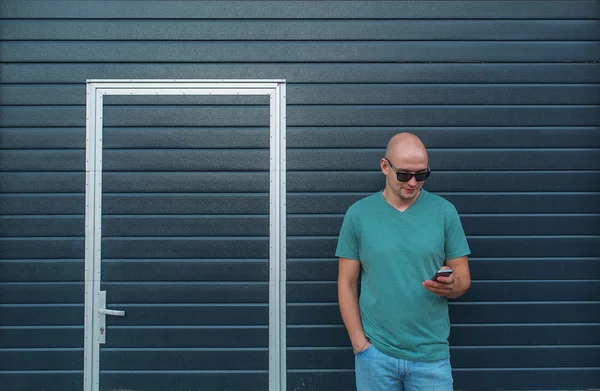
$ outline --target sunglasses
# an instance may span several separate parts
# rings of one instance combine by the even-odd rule
[[[387,157],[383,157],[388,163],[396,175],[398,181],[403,182],[407,182],[411,180],[414,176],[417,182],[421,182],[426,180],[431,173],[429,166],[426,171],[422,171],[417,173],[413,173],[398,171]]]

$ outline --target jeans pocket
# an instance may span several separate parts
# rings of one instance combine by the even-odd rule
[[[359,352],[354,355],[356,356],[360,356],[364,354],[368,351],[372,349],[374,347],[373,344],[370,344],[369,346]]]

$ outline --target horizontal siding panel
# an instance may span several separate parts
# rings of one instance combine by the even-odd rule
[[[0,340],[0,349],[9,348],[37,348],[41,349],[46,348],[78,348],[83,349],[84,337],[83,325],[74,327],[52,328],[46,326],[38,328],[4,328],[0,329],[2,336]],[[111,339],[113,333],[111,329]]]
[[[137,107],[125,106],[105,106],[103,114],[103,126],[231,126],[267,126],[269,122],[269,105],[253,106],[249,105],[213,107],[209,106],[185,106],[155,106],[151,107],[141,106]]]
[[[154,370],[158,371],[171,370],[209,370],[216,371],[239,370],[268,370],[268,361],[269,353],[267,348],[252,350],[231,350],[227,351],[213,350],[190,351],[186,350],[157,350],[153,349],[143,350],[112,350],[106,347],[100,349],[100,371],[118,370],[135,371]]]
[[[52,215],[79,214],[82,218],[85,211],[85,195],[82,193],[78,194],[0,194],[0,215],[37,215],[41,214]]]
[[[150,240],[146,238],[129,238],[125,239],[111,238],[103,238],[102,251],[103,256],[108,259],[112,258],[135,259],[143,258],[148,259],[171,258],[191,259],[197,258],[199,254],[204,254],[207,258],[262,259],[269,257],[269,238],[224,237],[226,238],[201,238],[197,239],[189,238],[158,238]]]
[[[20,107],[0,106],[0,127],[11,126],[21,127],[34,126],[45,126],[49,127],[56,126],[81,126],[85,121],[85,106],[77,107]]]
[[[103,215],[126,214],[240,214],[260,214],[269,213],[269,195],[254,193],[220,193],[216,194],[187,194],[183,195],[171,194],[103,194]]]
[[[462,347],[456,348],[450,347],[450,353],[454,369],[469,368],[563,368],[584,367],[590,363],[600,361],[600,347],[492,347],[478,348]],[[287,364],[289,369],[354,369],[354,357],[349,346],[347,349],[288,349],[287,356]]]
[[[145,217],[147,218],[137,217],[132,218],[124,217],[105,217],[102,224],[103,228],[102,234],[106,237],[135,236],[222,236],[269,237],[269,215],[263,216],[235,216],[231,217],[223,216],[206,217],[198,216],[194,217],[180,216],[171,217],[167,216]]]
[[[269,297],[269,290],[268,281],[263,282],[203,282],[195,283],[181,282],[177,283],[163,282],[148,282],[144,283],[138,282],[126,283],[104,282],[101,287],[107,291],[107,300],[113,303],[145,303],[149,304],[168,303],[235,303],[239,304],[248,303],[268,303]]]
[[[251,171],[269,171],[269,150],[144,150],[115,150],[105,149],[102,155],[104,172],[119,171],[232,171],[238,172]],[[85,169],[85,152],[78,150],[14,150],[12,151],[3,151],[0,157],[0,171],[81,171]],[[582,159],[586,158],[584,150]]]
[[[417,84],[397,85],[324,85],[297,86],[292,84],[287,87],[287,105],[306,104],[321,104],[325,105],[336,104],[396,104],[409,105],[413,104],[452,105],[466,104],[481,105],[512,105],[565,104],[569,105],[586,104],[600,104],[600,87],[593,85],[538,85],[534,86],[518,85],[477,84],[473,85],[421,85]]]
[[[545,41],[570,40],[574,41],[600,39],[600,27],[597,21],[591,20],[424,20],[308,20],[301,21],[287,20],[180,20],[176,21],[146,20],[142,22],[133,20],[4,20],[0,22],[0,34],[5,40],[82,41],[131,40],[149,41],[228,40],[242,41],[253,40],[286,40],[303,41],[340,40],[344,41],[357,40],[443,40],[480,40],[484,41],[513,40],[536,40]],[[312,3],[311,7],[320,6]]]
[[[454,371],[453,376],[455,386],[468,391],[470,384],[477,384],[477,389],[482,391],[487,390],[497,390],[499,386],[507,390],[529,389],[560,390],[593,388],[597,386],[600,374],[600,370],[595,367],[588,368],[536,368],[532,369],[528,368],[493,369],[485,369],[473,371],[469,369]]]
[[[559,325],[545,324],[523,325],[502,325],[453,325],[450,334],[450,347],[472,347],[473,341],[477,341],[478,346],[511,346],[520,345],[524,346],[547,345],[597,345],[600,340],[600,335],[596,332],[599,325],[563,324]],[[286,338],[288,348],[334,347],[350,349],[350,341],[344,325],[334,326],[327,325],[321,326],[287,326]],[[111,339],[114,333],[111,329]]]
[[[104,126],[242,126],[266,126],[269,122],[269,107],[256,106],[224,107],[163,107],[139,107],[135,108],[124,106],[126,107],[106,107],[104,113]],[[78,107],[66,106],[36,106],[32,107],[12,106],[0,106],[0,126],[78,126],[85,122],[85,106]],[[136,113],[133,117],[132,112]]]
[[[163,327],[153,326],[149,328],[121,327],[112,326],[109,331],[110,335],[105,345],[105,349],[118,348],[136,348],[140,349],[167,348],[181,348],[185,349],[204,348],[232,349],[241,348],[268,348],[269,336],[268,326],[251,327],[247,326],[234,328],[225,326],[217,328],[174,326],[176,327]]]
[[[596,257],[600,256],[600,236],[547,237],[472,237],[468,239],[473,257],[521,257]],[[290,258],[321,258],[330,257],[334,254],[337,243],[337,237],[331,238],[316,237],[312,238],[304,237],[292,237],[288,240],[287,253]]]
[[[140,149],[151,148],[242,148],[247,149],[254,148],[269,149],[269,129],[265,127],[239,127],[231,128],[219,127],[215,128],[183,127],[111,127],[103,129],[103,148],[108,149],[136,148]],[[85,127],[74,127],[70,128],[0,128],[0,148],[5,149],[85,149]],[[589,143],[580,146],[591,147]]]
[[[268,258],[269,250],[269,239],[249,239],[241,237],[232,237],[230,238],[213,238],[209,239],[187,238],[156,238],[151,240],[147,238],[109,239],[103,239],[102,250],[103,257],[107,259],[138,259],[142,258],[149,259],[192,259],[197,258],[199,254],[207,254],[209,258],[228,259],[261,259]],[[0,259],[84,259],[84,240],[83,236],[79,238],[0,238]]]
[[[505,301],[600,301],[600,281],[596,280],[564,281],[560,280],[542,281],[517,281],[513,280],[495,281],[481,281],[475,280],[466,294],[460,300],[472,302]],[[287,303],[298,303],[337,302],[337,282],[288,282],[287,287]],[[420,285],[420,280],[415,283]]]
[[[167,215],[150,217],[104,217],[102,224],[104,237],[170,237],[174,236],[193,237],[231,236],[262,237],[269,237],[269,216],[228,217],[224,216],[177,216],[171,217]],[[536,215],[526,216],[500,215],[465,216],[461,218],[466,235],[600,235],[599,214],[588,215],[562,215],[544,216]],[[69,217],[0,217],[0,236],[6,237],[65,236],[80,236],[85,227],[83,216]],[[292,236],[333,236],[338,235],[344,216],[298,216],[292,215],[287,218],[287,235]]]
[[[14,260],[21,259],[84,259],[84,233],[78,238],[0,238],[0,259],[10,259]]]
[[[353,18],[386,19],[394,18],[413,19],[429,18],[436,19],[473,19],[478,18],[495,19],[586,19],[597,13],[598,5],[593,1],[579,1],[574,3],[567,1],[557,1],[550,7],[543,1],[497,1],[482,3],[476,3],[467,7],[460,1],[429,1],[425,3],[417,1],[406,1],[401,3],[380,1],[361,3],[349,1],[325,1],[316,3],[309,1],[296,1],[290,4],[286,2],[274,2],[267,7],[260,1],[230,1],[225,3],[205,1],[192,3],[184,1],[153,1],[147,5],[132,1],[119,1],[109,7],[99,4],[79,4],[66,1],[55,1],[47,5],[29,1],[5,0],[0,11],[1,18],[15,18],[120,19],[125,18],[148,19],[165,18],[238,19],[342,19]]]
[[[598,301],[600,298],[600,281],[596,280],[570,281],[554,280],[545,281],[513,281],[509,280],[501,281],[473,281],[470,289],[462,298],[462,300],[475,302],[486,301]]]
[[[205,172],[218,171],[234,171],[238,173],[248,171],[269,171],[269,150],[170,150],[166,149],[150,150],[115,150],[105,149],[103,153],[103,172],[124,171],[201,171]],[[433,170],[440,166],[444,171],[459,170],[469,171],[486,170],[600,170],[600,149],[519,149],[515,150],[499,149],[488,149],[468,150],[458,149],[429,151],[429,163]],[[301,150],[287,149],[287,169],[291,171],[327,170],[336,171],[371,170],[379,165],[380,160],[385,153],[385,149],[338,149]],[[55,171],[82,171],[85,166],[85,155],[83,151],[75,150],[13,150],[3,151],[0,157],[0,171],[26,172]]]
[[[524,258],[517,259],[505,258],[493,258],[489,259],[473,258],[469,260],[472,280],[550,280],[559,276],[562,280],[575,279],[579,280],[586,279],[600,279],[600,271],[597,266],[600,258],[580,258],[566,257],[564,258],[534,258],[530,259]],[[338,258],[307,260],[288,258],[286,267],[287,271],[288,281],[337,281],[338,263]]]
[[[336,126],[441,126],[445,124],[449,126],[597,126],[600,120],[598,106],[497,106],[493,107],[483,106],[439,106],[439,107],[401,106],[338,106],[334,107],[312,106],[298,106],[289,108],[287,120],[290,126],[321,126],[325,125]]]
[[[17,42],[4,40],[0,45],[3,63],[40,62],[87,62],[104,63],[119,62],[142,63],[170,63],[176,58],[178,62],[231,63],[279,63],[350,62],[531,62],[591,62],[600,60],[600,49],[594,41],[503,41],[497,42],[457,41],[445,42],[425,41],[413,42],[409,41],[345,42],[296,42],[282,41],[268,42],[256,41],[239,43],[235,41],[218,42],[210,41],[180,42],[140,42],[114,41],[110,42],[36,41]]]
[[[502,238],[486,237],[482,238],[474,237],[469,239],[471,250],[473,256],[488,257],[513,257],[516,255],[526,257],[568,257],[572,256],[585,257],[596,257],[600,256],[600,236],[568,236],[560,237],[556,236],[554,237],[514,237]]]
[[[43,370],[48,371],[79,370],[83,370],[83,362],[84,356],[83,349],[43,349],[25,350],[15,349],[13,350],[0,350],[0,362],[1,364],[0,371],[23,371],[34,370],[38,371]]]
[[[313,106],[290,106],[287,112],[288,126],[444,126],[529,126],[597,126],[600,120],[600,114],[597,106],[424,106],[337,106],[333,107]],[[105,126],[265,126],[268,122],[269,109],[257,106],[247,106],[243,108],[177,107],[156,107],[150,108],[141,106],[134,109],[130,107],[113,107],[106,113]],[[78,126],[85,121],[85,107],[58,106],[54,107],[44,106],[27,107],[17,106],[0,106],[0,126],[15,127],[44,126]]]
[[[598,193],[577,193],[555,194],[549,192],[539,193],[528,193],[524,192],[514,193],[454,193],[447,192],[438,194],[452,203],[460,213],[496,213],[521,214],[544,213],[600,213],[600,198]],[[344,213],[355,202],[371,194],[369,193],[359,193],[347,194],[341,193],[331,194],[307,193],[288,193],[287,214],[332,213]],[[432,190],[428,182],[426,188]],[[443,173],[435,173],[440,176]]]
[[[111,317],[107,318],[108,326],[140,326],[145,327],[149,325],[162,326],[225,326],[261,326],[268,325],[268,304],[179,304],[175,303],[165,304],[119,304],[119,309],[126,311],[126,317],[121,318]],[[0,309],[0,326],[83,326],[84,319],[83,300],[83,290],[80,296],[82,302],[78,304],[70,304],[66,303],[54,304],[1,304]]]
[[[146,391],[157,391],[172,390],[175,384],[181,390],[195,390],[199,385],[208,390],[221,390],[225,384],[228,391],[263,391],[268,389],[269,376],[267,370],[239,371],[209,371],[205,372],[187,371],[182,372],[174,371],[142,373],[130,372],[101,371],[102,391],[123,390],[133,390],[138,389]]]
[[[149,281],[266,281],[269,277],[269,260],[236,260],[172,259],[148,260],[144,259],[126,260],[112,260],[102,259],[102,280],[108,282]],[[0,261],[0,282],[78,282],[84,279],[84,260],[45,260]]]
[[[205,106],[210,108],[231,106],[236,107],[253,107],[258,106],[269,107],[269,99],[268,95],[220,95],[216,96],[210,95],[152,95],[130,96],[125,94],[121,95],[111,95],[103,97],[104,107],[107,112],[125,105],[129,108],[139,106],[163,106],[167,107],[176,106]],[[268,128],[263,136],[268,137]],[[78,104],[82,102],[78,100],[73,104]]]
[[[600,279],[600,271],[597,266],[600,258],[586,258],[580,259],[566,256],[566,257],[557,259],[547,258],[523,259],[507,259],[471,260],[470,263],[472,278],[480,280],[490,280],[541,279],[550,280],[559,276],[561,280],[576,279]]]
[[[600,83],[600,64],[589,63],[585,64],[570,63],[554,64],[517,63],[491,64],[487,63],[433,64],[323,64],[270,64],[266,63],[254,64],[185,64],[179,63],[175,66],[163,64],[84,64],[54,63],[49,67],[45,64],[12,64],[0,63],[0,83],[80,83],[87,79],[193,79],[201,75],[208,79],[269,79],[276,75],[286,79],[290,83],[469,83]]]
[[[18,304],[14,305],[0,304],[0,326],[4,327],[15,326],[21,327],[24,326],[79,326],[83,327],[84,317],[84,305],[82,300],[81,304],[44,304],[32,305]]]
[[[449,84],[434,85],[426,84],[404,84],[400,85],[376,84],[349,84],[301,85],[289,84],[287,88],[287,105],[321,104],[326,105],[355,104],[422,104],[441,105],[445,104],[502,105],[540,105],[544,104],[557,105],[600,104],[600,87],[593,85],[572,84],[560,85],[547,84],[531,85],[475,84],[471,85]],[[79,105],[85,102],[85,85],[46,84],[48,85],[0,85],[0,105]],[[149,96],[131,97],[111,96],[105,98],[105,105],[178,105],[263,104],[267,103],[267,97],[243,97],[252,98],[239,101],[241,97],[197,96],[176,97],[172,96]]]
[[[119,95],[105,95],[102,102],[106,108],[122,105],[203,105],[213,106],[226,105],[269,105],[269,98],[265,95],[252,96],[248,95],[165,95],[136,95],[123,94]],[[76,84],[53,84],[31,85],[4,85],[0,90],[3,94],[20,94],[19,98],[4,96],[0,102],[4,105],[76,105],[85,103],[86,86],[83,82]],[[30,96],[21,95],[26,94]]]
[[[600,192],[600,173],[594,171],[526,172],[520,171],[508,172],[485,172],[436,172],[427,182],[426,190],[433,192],[498,192]],[[103,178],[104,191],[109,193],[148,192],[172,193],[191,192],[204,193],[233,192],[268,193],[268,173],[228,173],[226,179],[219,173],[104,173]],[[384,187],[382,172],[287,172],[287,192],[297,192],[376,192]],[[63,193],[84,192],[84,173],[3,173],[0,177],[0,191],[7,193],[45,193],[54,192]],[[560,172],[561,180],[557,181],[556,176]]]
[[[19,370],[14,372],[6,373],[1,373],[0,380],[0,389],[11,390],[25,389],[30,390],[59,391],[79,391],[84,388],[83,379],[83,370],[75,371],[63,371],[59,372],[39,371],[32,372]]]
[[[463,216],[461,219],[466,235],[600,235],[600,215],[565,215],[543,216],[535,215],[529,216],[501,215]],[[302,216],[288,215],[287,235],[292,236],[334,236],[338,234],[342,225],[343,216]]]
[[[498,324],[514,323],[518,324],[539,323],[600,323],[600,302],[570,302],[566,301],[550,302],[524,302],[484,303],[471,303],[451,302],[450,307],[450,320],[452,324]]]
[[[474,340],[480,346],[490,346],[507,345],[513,348],[517,345],[525,346],[546,345],[599,345],[600,335],[597,331],[599,326],[595,324],[563,324],[559,325],[547,324],[521,325],[501,325],[487,325],[483,327],[476,325],[454,326],[451,331],[449,341],[451,346],[472,346]],[[524,364],[528,366],[532,364]]]
[[[19,261],[0,261],[0,282],[77,282],[84,280],[84,259],[76,260],[55,260],[39,259],[41,260]]]
[[[0,105],[72,105],[83,104],[85,100],[85,84],[81,83],[77,85],[6,85],[0,86]],[[41,130],[48,131],[46,129]]]
[[[383,148],[392,136],[401,131],[406,131],[414,133],[428,146],[428,151],[432,152],[437,149],[454,148],[600,148],[600,127],[596,126],[584,127],[480,127],[452,127],[448,126],[434,127],[414,127],[404,128],[396,126],[384,127],[287,127],[287,145],[289,149],[296,148]]]
[[[269,150],[269,129],[266,122],[260,126],[250,127],[213,127],[209,128],[191,127],[145,127],[113,127],[104,129],[104,149],[110,149],[135,148],[137,149],[150,148],[216,148],[263,149]],[[239,163],[237,168],[241,168]]]
[[[268,213],[269,207],[268,194],[247,193],[193,194],[104,194],[102,202],[103,215],[136,214],[258,214]],[[523,214],[548,213],[552,214],[573,213],[600,213],[600,199],[597,193],[441,193],[438,194],[452,202],[460,213]],[[0,195],[0,215],[48,215],[79,214],[81,219],[85,210],[83,194],[6,194]],[[343,214],[352,204],[371,193],[287,193],[287,214],[335,213]]]
[[[353,390],[356,386],[354,370],[341,370],[337,369],[331,370],[319,370],[315,369],[305,370],[296,370],[288,369],[287,376],[287,385],[289,389],[296,390]]]
[[[326,349],[321,348],[317,349],[312,348],[296,349],[292,348],[287,350],[287,368],[290,370],[307,370],[340,369],[353,370],[355,358],[351,351],[351,347],[344,348]]]
[[[108,260],[104,259],[102,265],[103,281],[109,282],[126,281],[209,281],[215,282],[224,281],[267,281],[269,277],[269,259],[255,260],[203,260],[199,259],[193,260],[154,260],[150,261],[145,259],[139,260]]]
[[[119,309],[126,311],[126,317],[112,317],[107,319],[109,327],[116,326],[139,326],[146,327],[150,325],[161,326],[248,326],[268,326],[269,314],[268,303],[241,304],[237,303],[229,304],[225,303],[213,304],[188,304],[184,303],[156,304],[150,304],[119,304]]]
[[[269,94],[263,93],[260,95],[239,95],[235,94],[225,95],[160,95],[155,94],[151,95],[130,95],[126,93],[122,93],[118,95],[105,95],[102,100],[106,109],[114,107],[112,106],[131,105],[191,105],[224,106],[229,105],[242,106],[246,105],[253,106],[261,105],[269,107]],[[82,87],[81,83],[76,85],[68,85],[67,88],[77,86]]]
[[[403,130],[415,132],[431,150],[443,148],[600,148],[600,127],[595,126],[585,127],[418,127],[406,129],[399,127],[293,127],[287,126],[287,144],[288,150],[296,148],[383,148],[394,134]],[[103,144],[105,149],[202,148],[268,148],[267,128],[193,128],[171,127],[113,127],[103,129]],[[85,149],[85,128],[0,128],[0,149]]]
[[[516,216],[512,215],[476,216],[465,216],[461,217],[464,229],[467,235],[552,235],[600,235],[600,215],[574,215],[573,214],[558,216]]]
[[[65,217],[53,217],[0,217],[0,237],[35,237],[39,236],[56,237],[62,237],[80,236],[84,235],[85,225],[83,216]]]
[[[103,173],[103,192],[166,192],[170,193],[185,192],[208,192],[213,193],[226,192],[233,192],[268,193],[268,173],[229,173],[225,179],[221,173]],[[0,191],[12,193],[26,192],[57,192],[61,193],[84,192],[85,188],[85,173],[54,173],[50,176],[46,173],[3,173],[0,177]]]
[[[84,281],[74,283],[68,283],[64,282],[58,283],[15,283],[13,282],[0,284],[0,294],[3,299],[3,303],[10,304],[34,304],[81,303],[84,299]]]
[[[600,302],[565,302],[515,302],[493,303],[488,302],[472,303],[450,302],[450,320],[453,325],[464,324],[506,324],[513,323],[517,324],[540,323],[600,323]],[[307,326],[322,325],[343,325],[337,301],[329,303],[288,303],[286,314],[288,326],[303,325]]]
[[[193,389],[201,384],[208,389],[220,389],[225,382],[229,391],[264,391],[268,386],[268,372],[264,371],[235,371],[222,373],[188,372],[170,371],[172,372],[144,373],[142,377],[138,372],[120,373],[102,371],[102,391],[121,389],[133,390],[139,387],[145,391],[162,391],[171,389],[175,383],[182,389],[187,390]],[[8,390],[16,390],[20,389],[52,391],[80,391],[83,387],[83,371],[41,372],[18,371],[9,373],[2,373],[0,380],[0,388]]]
[[[287,119],[289,126],[321,126],[325,125],[338,126],[440,126],[444,124],[451,126],[596,126],[600,120],[598,106],[478,106],[441,106],[437,107],[405,106],[338,106],[334,107],[312,106],[290,106],[287,110]],[[168,125],[171,120],[174,125],[195,126],[213,124],[219,126],[236,125],[240,126],[255,125],[264,125],[268,116],[268,109],[245,107],[243,116],[240,112],[230,113],[223,109],[200,108],[164,109],[155,108],[151,109],[141,108],[134,110],[144,117],[143,121],[148,125],[153,124],[163,126]],[[107,126],[113,120],[121,125],[143,126],[139,119],[131,120],[131,110],[127,108],[116,109],[113,119],[107,112]],[[223,115],[236,115],[238,118],[222,118]],[[7,108],[0,108],[0,113],[11,109]],[[197,119],[199,115],[204,117],[201,122]]]

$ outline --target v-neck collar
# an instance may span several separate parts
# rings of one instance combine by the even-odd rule
[[[387,201],[383,195],[383,191],[384,189],[379,192],[382,201],[390,208],[396,212],[402,214],[404,214],[415,207],[420,201],[425,191],[423,188],[421,188],[418,195],[417,199],[403,211],[401,211],[392,205]]]

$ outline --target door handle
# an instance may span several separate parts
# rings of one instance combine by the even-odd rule
[[[106,291],[99,291],[97,297],[97,304],[95,304],[97,311],[97,316],[98,324],[95,332],[97,343],[104,344],[106,340],[106,315],[124,317],[125,315],[125,311],[108,309],[106,307]]]
[[[99,313],[107,315],[116,316],[125,316],[125,311],[119,310],[112,310],[104,308],[99,308],[98,311]]]

